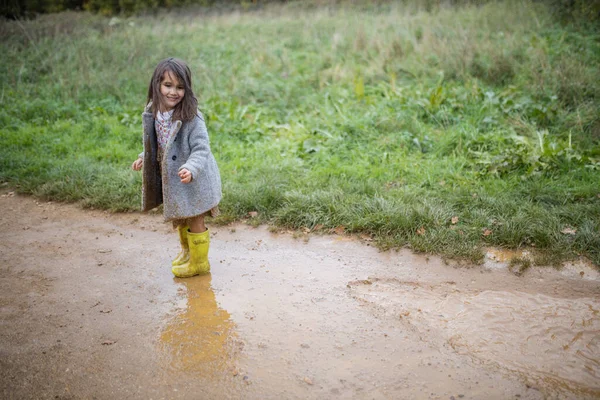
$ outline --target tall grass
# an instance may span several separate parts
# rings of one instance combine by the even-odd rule
[[[143,17],[105,19],[83,13],[50,14],[35,21],[2,22],[1,43],[0,178],[30,194],[119,211],[139,208],[140,176],[127,168],[141,149],[140,114],[149,77],[158,60],[172,55],[189,62],[224,181],[223,221],[245,218],[250,211],[258,211],[258,220],[292,228],[331,229],[343,226],[345,231],[372,235],[382,247],[409,246],[416,250],[478,261],[485,246],[534,247],[554,263],[583,254],[600,265],[600,106],[600,33],[592,28],[559,25],[542,3],[510,1],[429,11],[394,3],[360,8],[332,7],[271,6],[257,12],[208,13],[192,9]]]

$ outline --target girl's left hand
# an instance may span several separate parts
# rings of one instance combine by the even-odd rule
[[[184,168],[178,172],[178,176],[180,177],[181,181],[181,183],[187,183],[191,182],[192,178],[192,175],[190,171]]]

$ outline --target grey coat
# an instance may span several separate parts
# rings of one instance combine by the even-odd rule
[[[143,128],[144,134],[142,211],[148,211],[164,202],[164,215],[165,221],[187,218],[201,215],[218,205],[222,197],[220,173],[215,159],[210,149],[208,134],[202,115],[198,112],[193,120],[186,122],[176,121],[174,130],[168,141],[163,153],[162,163],[158,162],[157,154],[158,148],[156,137],[154,115],[150,112],[145,111],[142,115]],[[181,168],[187,168],[192,174],[192,181],[186,184],[181,183],[178,173]]]

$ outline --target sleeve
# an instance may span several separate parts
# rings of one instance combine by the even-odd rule
[[[192,175],[192,179],[196,179],[201,171],[205,166],[211,152],[210,147],[207,129],[204,121],[201,116],[196,116],[193,122],[193,126],[188,139],[190,148],[190,155],[186,162],[178,169],[180,170],[185,168],[190,171]]]

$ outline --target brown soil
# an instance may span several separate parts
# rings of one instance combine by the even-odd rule
[[[179,252],[176,234],[157,214],[113,214],[40,201],[6,192],[1,193],[0,240],[0,393],[2,398],[187,399],[399,399],[484,399],[600,398],[600,297],[598,271],[582,263],[561,270],[532,268],[519,278],[491,259],[481,266],[457,267],[407,251],[383,252],[347,236],[271,234],[265,227],[253,228],[242,224],[212,229],[211,275],[186,279],[172,278],[169,261]]]

